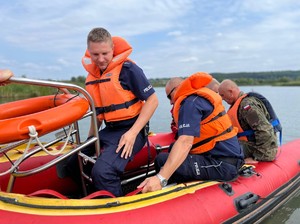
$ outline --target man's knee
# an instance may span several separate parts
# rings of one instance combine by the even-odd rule
[[[97,161],[94,165],[92,169],[92,174],[91,172],[93,179],[96,178],[104,178],[109,175],[112,171],[111,172],[112,168],[108,163],[101,161]]]

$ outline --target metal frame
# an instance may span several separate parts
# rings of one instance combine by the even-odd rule
[[[79,146],[67,153],[63,154],[59,156],[47,163],[39,167],[30,170],[22,171],[15,170],[11,175],[7,188],[7,193],[12,191],[16,176],[17,177],[22,177],[32,175],[47,169],[55,165],[66,158],[78,152],[88,145],[95,143],[96,154],[97,158],[100,154],[100,143],[98,134],[97,119],[94,102],[92,98],[86,90],[79,86],[72,84],[65,83],[52,81],[38,80],[23,78],[10,77],[10,83],[43,86],[56,88],[66,94],[70,94],[69,90],[73,90],[78,92],[84,96],[88,101],[90,106],[90,110],[82,117],[85,118],[91,116],[92,120],[91,124],[94,128],[94,136],[83,143],[81,143],[80,138],[78,122],[77,121],[73,123],[75,129],[72,133],[72,135],[75,135],[76,141],[79,145]],[[18,146],[28,142],[28,140],[24,140],[17,142],[13,143],[1,149],[1,153],[4,153]],[[41,147],[37,147],[37,148],[33,150],[24,157],[24,160],[28,159],[31,156],[42,150]],[[63,140],[63,136],[62,138],[57,138],[54,140],[49,142],[44,146],[48,147],[62,140]]]

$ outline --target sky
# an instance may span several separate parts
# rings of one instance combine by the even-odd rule
[[[11,69],[17,78],[23,76],[35,79],[69,80],[73,77],[88,75],[81,63],[81,59],[86,49],[86,38],[89,31],[95,27],[104,27],[114,36],[123,36],[133,48],[130,58],[140,66],[148,78],[166,78],[178,76],[185,77],[197,72],[202,71],[210,73],[219,72],[225,73],[294,70],[300,70],[300,0],[107,0],[103,1],[99,0],[10,0],[1,2],[0,7],[0,69]]]

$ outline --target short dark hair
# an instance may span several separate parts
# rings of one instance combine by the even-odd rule
[[[112,38],[110,33],[105,29],[100,27],[101,28],[93,28],[89,33],[87,37],[87,45],[89,45],[89,42],[108,42],[108,41],[112,43]]]

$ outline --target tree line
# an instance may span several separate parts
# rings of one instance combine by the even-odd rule
[[[296,71],[280,71],[258,72],[249,72],[227,73],[209,73],[220,82],[226,79],[230,79],[236,82],[239,86],[252,85],[260,85],[283,86],[300,86],[300,70]],[[23,85],[13,84],[8,85],[0,87],[0,98],[13,97],[33,97],[37,96],[55,94],[57,90],[49,87],[29,86],[23,89]],[[69,80],[61,81],[63,82],[75,84],[84,88],[86,76],[76,76],[78,77],[73,77]],[[155,87],[164,87],[166,83],[170,78],[156,78],[154,79],[149,79],[150,83]],[[185,76],[181,78],[186,78]]]
[[[236,82],[239,86],[252,85],[261,85],[284,86],[300,86],[300,71],[271,71],[267,72],[249,72],[227,73],[209,73],[220,82],[226,79],[230,79]],[[153,86],[164,86],[169,79],[170,78],[158,78],[154,79],[149,79]],[[181,78],[186,78],[185,76]]]

